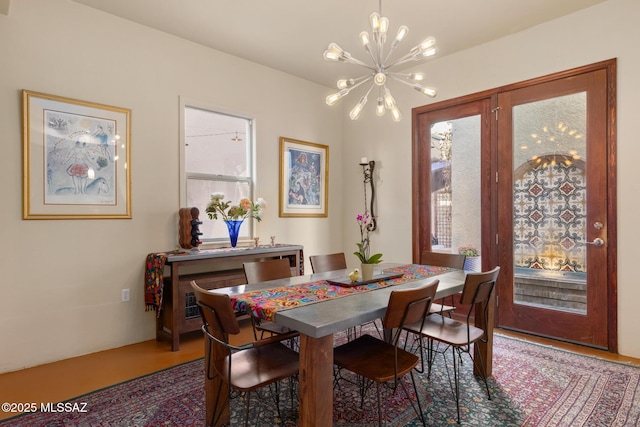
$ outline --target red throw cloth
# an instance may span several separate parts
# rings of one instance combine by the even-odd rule
[[[163,289],[163,275],[164,265],[167,259],[165,255],[157,253],[151,253],[147,255],[146,262],[144,283],[145,287],[145,311],[155,310],[159,316],[162,305]]]

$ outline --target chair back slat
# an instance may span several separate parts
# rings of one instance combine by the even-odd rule
[[[499,273],[501,267],[495,267],[494,269],[486,272],[476,273],[467,273],[465,279],[465,284],[460,299],[461,304],[469,304],[474,305],[480,302],[485,302],[489,300]]]
[[[278,259],[244,263],[243,267],[246,279],[248,284],[258,283],[273,280],[291,277],[291,273],[290,262],[288,258]]]
[[[420,263],[424,265],[438,266],[445,267],[449,267],[463,270],[466,256],[462,254],[446,253],[428,251],[423,251],[421,255],[421,259]]]
[[[203,288],[199,287],[195,281],[191,281],[191,285],[194,291],[197,303],[200,309],[204,324],[210,334],[217,338],[227,340],[228,334],[235,335],[241,331],[230,300],[229,295],[209,292]]]
[[[345,253],[333,253],[335,254],[317,255],[311,256],[309,257],[313,273],[320,273],[337,270],[346,269],[347,267]]]
[[[383,324],[386,329],[400,328],[405,324],[410,324],[421,321],[425,317],[429,310],[432,300],[436,293],[439,280],[434,280],[428,284],[418,288],[392,291],[390,295],[388,306],[383,319]]]

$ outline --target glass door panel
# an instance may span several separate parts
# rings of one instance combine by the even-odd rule
[[[456,119],[437,122],[431,126],[431,228],[431,248],[437,251],[457,253],[461,246],[470,246],[479,250],[481,243],[481,217],[478,213],[480,205],[481,193],[480,179],[481,115],[474,115]],[[469,269],[480,271],[479,257],[473,262],[468,263]]]
[[[586,251],[587,203],[586,91],[572,94],[513,106],[513,229],[514,303],[585,314],[587,310],[587,262]]]

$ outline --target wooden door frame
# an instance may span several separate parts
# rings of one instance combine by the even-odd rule
[[[422,114],[434,114],[438,111],[489,98],[492,113],[501,113],[497,107],[497,95],[500,93],[593,71],[605,69],[607,74],[607,95],[608,101],[606,122],[607,146],[607,171],[612,173],[607,173],[607,213],[608,223],[606,235],[607,243],[607,269],[608,273],[607,294],[608,352],[618,353],[617,282],[617,175],[617,159],[616,104],[617,106],[616,81],[617,59],[614,58],[607,60],[488,90],[412,109],[412,187],[415,198],[412,204],[412,262],[419,263],[421,251],[431,247],[430,232],[430,197],[425,196],[423,188],[429,188],[430,162],[421,157],[420,143],[425,136],[421,133],[420,118]],[[490,166],[481,178],[482,199],[487,201],[480,208],[479,214],[491,216],[489,230],[482,229],[482,253],[489,256],[483,256],[483,269],[495,264],[498,257],[498,246],[492,236],[497,236],[497,186],[494,178],[497,171],[497,122],[491,119],[490,130],[490,149],[481,153],[481,161],[490,160]]]

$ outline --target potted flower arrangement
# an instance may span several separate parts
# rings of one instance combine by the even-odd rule
[[[225,195],[219,192],[211,194],[210,200],[205,210],[210,219],[218,219],[220,216],[226,224],[228,228],[232,247],[236,247],[239,230],[243,222],[246,218],[251,217],[261,222],[262,213],[266,205],[265,199],[259,198],[254,202],[246,198],[242,198],[237,204],[232,204],[231,201],[224,201]]]
[[[481,260],[479,252],[477,248],[470,244],[469,244],[458,247],[458,253],[466,256],[465,262],[464,269],[470,271],[481,271]]]
[[[370,280],[373,276],[374,265],[380,263],[383,255],[380,253],[370,255],[370,239],[369,235],[373,224],[373,219],[368,211],[363,214],[358,214],[356,220],[360,229],[361,239],[359,243],[357,243],[358,250],[353,254],[357,256],[361,263],[362,280]]]

